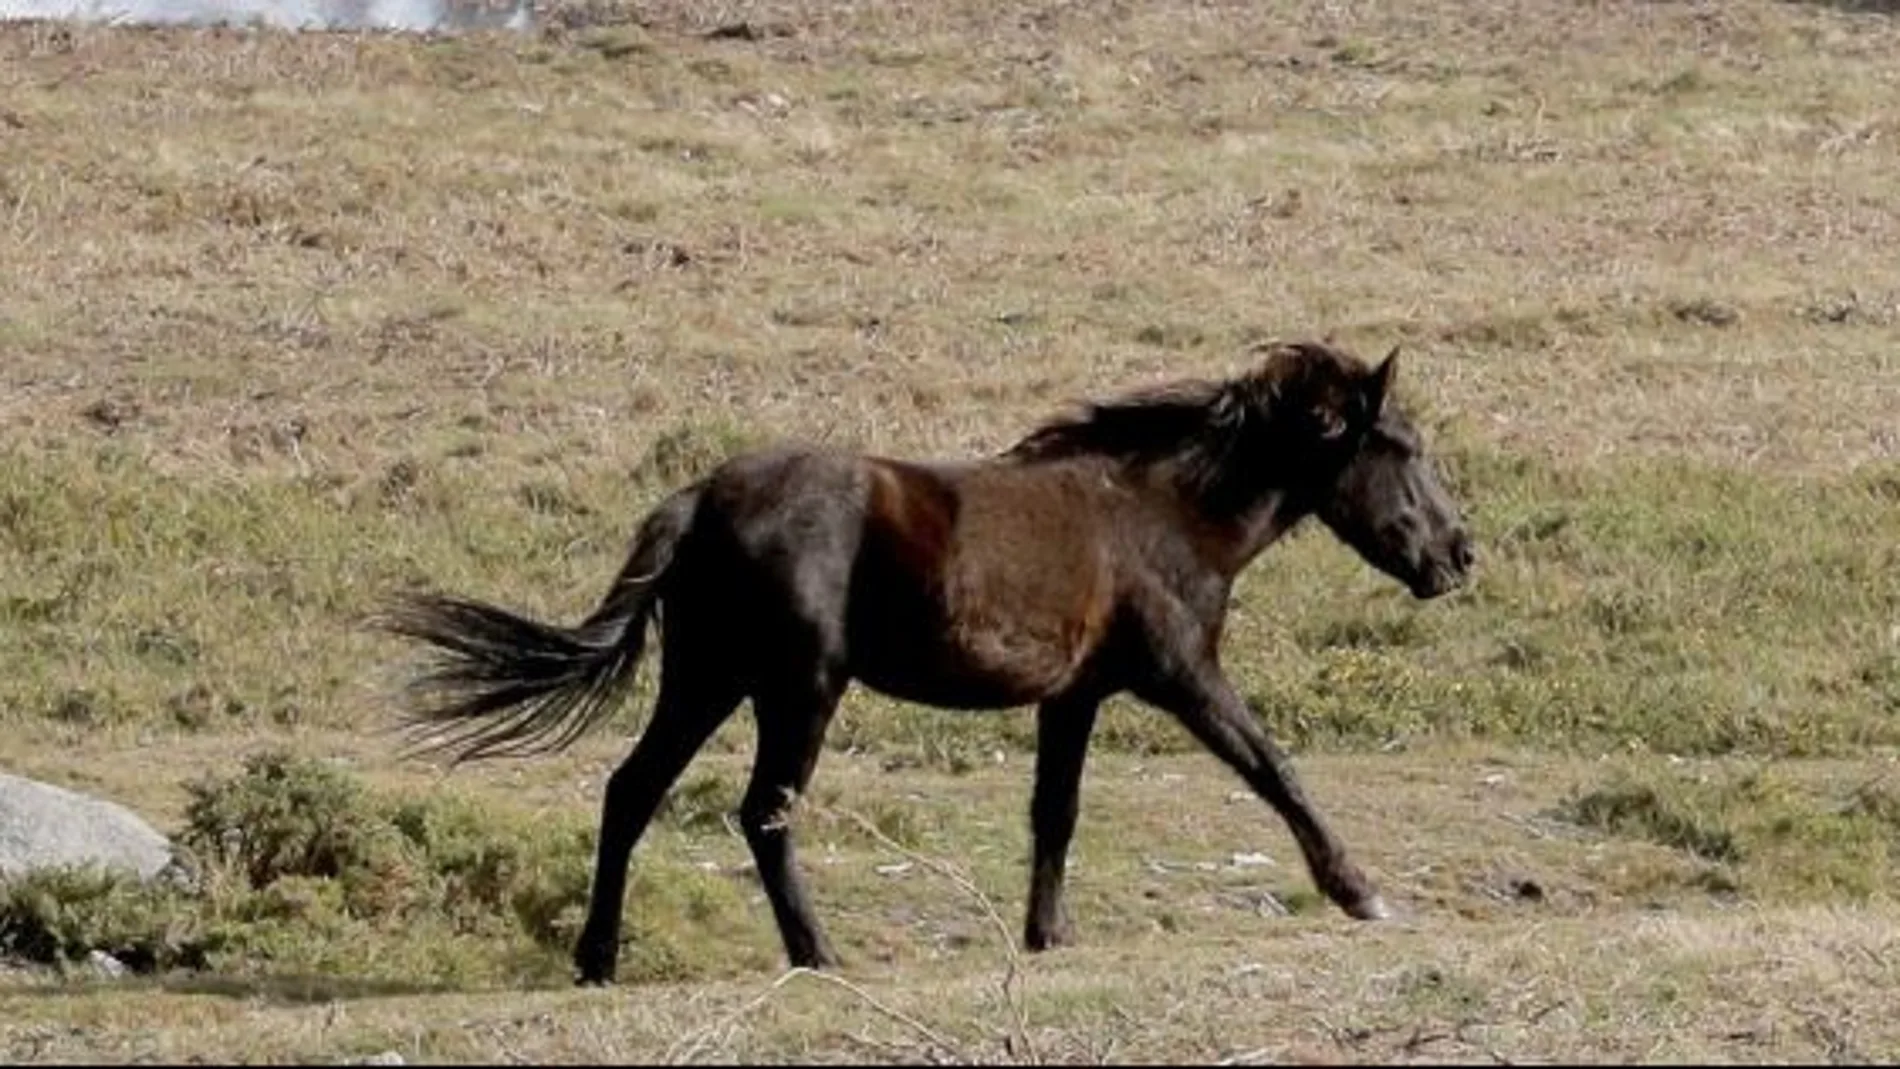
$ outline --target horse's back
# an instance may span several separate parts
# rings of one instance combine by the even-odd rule
[[[873,472],[865,456],[812,446],[785,445],[741,454],[724,462],[704,479],[701,511],[731,528],[744,544],[774,547],[789,538],[835,541],[861,524]]]

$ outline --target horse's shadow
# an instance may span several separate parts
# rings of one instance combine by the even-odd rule
[[[158,992],[167,994],[200,995],[287,1005],[306,1005],[380,998],[466,992],[466,988],[448,984],[301,974],[278,974],[248,977],[182,971],[117,978],[59,978],[13,988],[6,993],[14,997],[62,998],[101,990]]]
[[[1807,6],[1832,8],[1850,14],[1872,14],[1893,15],[1900,14],[1900,0],[1783,0],[1787,2]]]

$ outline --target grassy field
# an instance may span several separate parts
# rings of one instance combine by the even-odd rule
[[[441,1060],[1895,1060],[1900,1050],[1900,491],[1898,25],[1875,5],[1770,2],[1298,4],[587,0],[543,9],[537,32],[439,38],[0,24],[0,768],[116,798],[198,847],[208,875],[195,890],[140,890],[74,873],[0,890],[0,1059]],[[394,758],[392,692],[410,664],[362,623],[388,593],[423,583],[571,621],[599,596],[640,514],[668,488],[743,444],[790,436],[914,456],[994,452],[1073,399],[1242,368],[1251,342],[1306,334],[1407,351],[1401,391],[1443,455],[1479,538],[1480,577],[1454,599],[1420,605],[1316,529],[1273,549],[1242,583],[1224,651],[1229,669],[1401,918],[1355,925],[1318,900],[1280,823],[1175,727],[1130,702],[1107,711],[1089,765],[1071,889],[1081,947],[1029,958],[1011,949],[1025,894],[1031,720],[958,715],[849,696],[800,824],[816,898],[848,965],[838,976],[782,975],[777,935],[731,824],[751,731],[737,718],[690,771],[636,862],[619,990],[570,990],[565,957],[583,899],[599,790],[652,695],[563,756],[446,771]],[[71,962],[97,946],[140,967],[113,981]],[[234,826],[278,846],[219,853]]]

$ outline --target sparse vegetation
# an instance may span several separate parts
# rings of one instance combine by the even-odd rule
[[[1900,871],[1900,807],[1894,787],[1883,779],[1853,785],[1800,785],[1765,767],[1717,774],[1652,771],[1597,787],[1569,801],[1563,813],[1579,823],[1679,850],[1710,866],[1695,875],[1696,884],[1742,892],[1757,898],[1861,899],[1887,895]]]
[[[1873,3],[1160,5],[698,5],[591,0],[545,6],[536,33],[424,37],[7,24],[0,36],[0,766],[115,796],[178,832],[197,879],[143,888],[97,872],[49,872],[0,887],[0,958],[34,964],[0,978],[0,1052],[10,1059],[597,1058],[1198,1059],[1893,1060],[1900,920],[1890,896],[1900,832],[1900,442],[1894,431],[1894,69],[1900,28]],[[910,708],[858,691],[841,711],[801,834],[814,889],[859,987],[771,982],[779,949],[730,815],[744,783],[751,726],[737,717],[684,780],[636,857],[619,993],[568,992],[566,955],[586,897],[600,784],[651,701],[652,668],[618,724],[557,758],[440,772],[394,759],[388,727],[398,653],[358,625],[387,592],[427,584],[570,620],[599,595],[642,509],[738,448],[789,435],[914,457],[994,451],[1071,399],[1171,376],[1228,374],[1262,338],[1307,332],[1408,353],[1402,386],[1471,509],[1482,555],[1478,585],[1451,601],[1419,606],[1315,528],[1272,551],[1239,588],[1224,651],[1230,671],[1407,920],[1351,928],[1313,896],[1282,827],[1170,722],[1128,701],[1105,709],[1086,781],[1071,898],[1082,946],[1020,963],[1021,1028],[996,980],[1007,964],[985,905],[915,860],[949,857],[1012,926],[1022,896],[1033,720]],[[147,975],[106,985],[84,963],[96,949]]]
[[[0,887],[0,948],[27,961],[82,966],[96,950],[137,971],[202,970],[233,976],[331,975],[432,987],[545,986],[566,979],[566,953],[584,912],[591,871],[592,828],[570,817],[532,827],[461,796],[418,798],[371,793],[354,776],[317,761],[273,750],[248,759],[239,774],[194,783],[177,841],[196,860],[196,880],[145,885],[117,874],[52,869]],[[662,862],[641,867],[628,952],[637,980],[698,978],[727,971],[705,952],[728,919],[744,908],[742,895],[722,877]]]

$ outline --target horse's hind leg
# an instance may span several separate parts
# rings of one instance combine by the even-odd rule
[[[677,653],[677,641],[668,642],[653,716],[629,757],[611,775],[605,792],[594,879],[587,919],[573,951],[580,984],[597,984],[611,982],[616,966],[626,878],[630,855],[669,790],[708,738],[730,715],[743,696],[736,686],[720,679],[716,671]]]
[[[773,687],[754,696],[754,707],[758,728],[758,747],[750,784],[741,806],[741,823],[761,881],[773,909],[788,959],[793,967],[819,968],[838,965],[838,960],[814,914],[803,877],[799,871],[790,832],[781,815],[790,798],[804,793],[816,767],[825,733],[843,691],[843,679],[836,673],[822,671],[796,685]]]
[[[1074,935],[1062,897],[1067,855],[1078,817],[1079,789],[1089,739],[1100,705],[1093,696],[1053,699],[1038,708],[1038,739],[1031,816],[1033,856],[1030,892],[1024,939],[1029,950],[1039,951],[1070,943]]]

